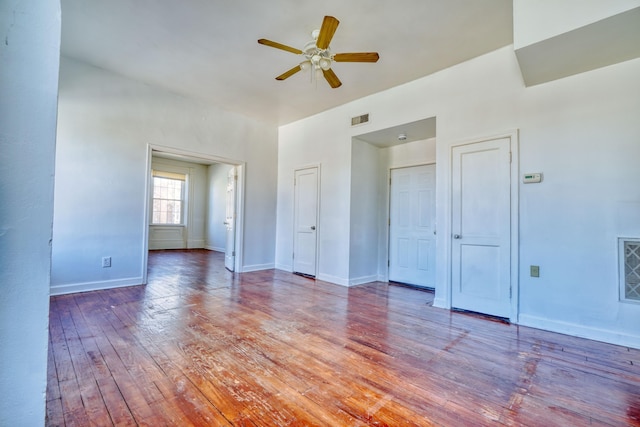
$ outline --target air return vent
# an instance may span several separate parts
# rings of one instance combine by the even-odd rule
[[[351,122],[351,126],[355,126],[364,124],[368,122],[369,122],[369,113],[361,115],[360,116],[352,117]]]
[[[640,303],[640,239],[621,239],[619,241],[620,274],[620,296],[622,301]]]

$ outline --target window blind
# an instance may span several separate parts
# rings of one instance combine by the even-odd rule
[[[152,170],[152,175],[153,177],[157,177],[171,179],[185,181],[186,179],[186,175],[184,174],[172,172],[156,170]]]

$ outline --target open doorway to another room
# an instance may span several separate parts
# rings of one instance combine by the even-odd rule
[[[163,147],[155,147],[149,146],[147,199],[145,265],[145,272],[147,271],[148,251],[168,250],[203,249],[219,252],[224,255],[224,267],[231,271],[240,271],[242,247],[242,208],[243,164],[232,160]]]
[[[431,289],[435,288],[436,225],[435,220],[436,133],[436,117],[424,119],[352,137],[351,218],[350,261],[350,284],[354,285],[374,281],[390,281],[417,287]],[[392,186],[392,177],[408,182]]]

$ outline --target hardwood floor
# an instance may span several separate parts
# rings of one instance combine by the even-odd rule
[[[51,297],[49,359],[46,425],[254,426],[451,426],[510,425],[525,426],[640,425],[640,351],[493,321],[482,317],[433,308],[431,293],[380,283],[348,289],[275,270],[238,274],[224,270],[222,254],[201,250],[151,252],[149,258],[149,285]]]

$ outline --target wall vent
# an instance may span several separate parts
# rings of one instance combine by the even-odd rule
[[[369,122],[369,113],[354,117],[351,118],[351,126],[355,126],[364,124],[368,122]]]
[[[629,239],[619,238],[619,245],[620,271],[620,297],[622,301],[640,303],[640,239]]]

